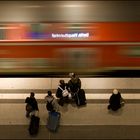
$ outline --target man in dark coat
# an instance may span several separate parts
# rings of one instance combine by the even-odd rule
[[[25,101],[26,104],[27,102],[26,107],[26,117],[29,117],[29,115],[32,111],[36,111],[37,110],[38,112],[39,108],[38,110],[38,104],[34,96],[36,95],[34,94],[36,93],[32,92],[30,93],[30,97],[27,97]]]

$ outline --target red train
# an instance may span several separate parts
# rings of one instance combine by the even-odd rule
[[[26,74],[31,75],[42,74],[46,75],[49,73],[64,73],[74,71],[80,73],[89,73],[95,75],[100,72],[119,70],[140,70],[140,22],[134,22],[130,23],[120,22],[115,23],[111,22],[107,23],[86,23],[82,24],[66,23],[49,23],[50,27],[48,30],[42,31],[38,30],[42,27],[42,23],[36,23],[35,25],[39,25],[34,29],[38,29],[31,31],[29,27],[29,23],[24,23],[23,25],[20,23],[9,24],[7,29],[7,24],[6,26],[5,35],[1,36],[0,51],[0,74],[3,75],[10,74],[19,75]],[[28,29],[24,30],[24,29],[28,24]],[[48,25],[47,23],[43,23],[44,24]],[[10,37],[14,35],[14,37]]]
[[[79,72],[86,72],[84,73],[93,72],[100,72],[106,70],[135,69],[139,69],[140,67],[140,46],[138,45],[99,45],[77,44],[73,45],[65,44],[62,43],[62,45],[38,45],[24,46],[20,45],[14,46],[0,46],[0,72],[3,73],[28,73],[32,72],[39,73],[46,73],[53,72],[57,73],[62,72],[68,72],[72,71]]]

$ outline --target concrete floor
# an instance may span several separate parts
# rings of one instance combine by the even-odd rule
[[[28,132],[28,127],[29,121],[30,120],[25,117],[25,104],[21,103],[10,104],[6,103],[2,104],[1,102],[0,107],[0,139],[140,139],[140,107],[139,103],[135,103],[131,104],[131,103],[126,104],[123,108],[116,112],[112,112],[107,110],[107,105],[106,103],[98,104],[94,103],[90,103],[83,107],[78,108],[73,104],[65,104],[65,106],[64,107],[60,107],[61,116],[60,125],[57,132],[55,133],[49,132],[46,126],[48,114],[45,107],[45,104],[39,104],[40,114],[40,129],[38,135],[35,137],[31,137]]]

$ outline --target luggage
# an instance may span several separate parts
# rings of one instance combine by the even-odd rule
[[[47,124],[47,128],[51,131],[56,132],[59,125],[60,117],[60,113],[58,112],[49,112],[49,115]]]
[[[39,127],[40,118],[34,115],[32,115],[31,118],[29,127],[29,131],[30,135],[36,135],[38,133]]]
[[[82,89],[81,89],[76,93],[75,94],[75,99],[77,106],[86,105],[86,100],[85,91]]]

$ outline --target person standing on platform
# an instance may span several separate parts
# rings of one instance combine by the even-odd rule
[[[46,107],[48,111],[53,112],[53,111],[58,112],[59,110],[59,106],[56,99],[55,98],[52,94],[51,90],[50,89],[47,93],[49,94],[46,96],[45,97]]]
[[[35,98],[35,94],[36,93],[32,92],[30,93],[30,97],[27,97],[25,101],[26,105],[26,117],[29,117],[31,112],[35,111],[39,111],[38,104]]]

